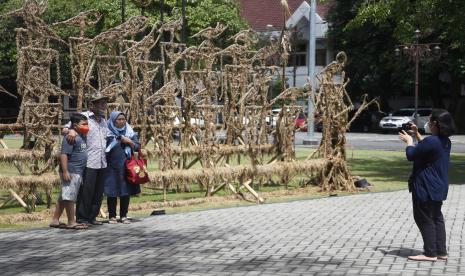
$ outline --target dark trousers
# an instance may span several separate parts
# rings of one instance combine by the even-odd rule
[[[98,215],[100,210],[103,197],[104,184],[103,180],[104,174],[104,169],[98,169],[86,168],[83,179],[83,184],[81,187],[78,197],[76,207],[76,217],[78,221],[82,221],[93,222]]]
[[[128,195],[120,197],[120,218],[127,217],[129,203],[130,201],[130,196]],[[116,216],[117,197],[107,197],[107,202],[109,214],[110,219],[111,218],[115,218]]]
[[[413,207],[414,219],[421,233],[424,244],[424,255],[430,257],[443,256],[447,256],[446,241],[446,235],[444,219],[443,215],[441,211],[442,203],[441,201],[433,201],[421,202],[414,198],[413,199]]]

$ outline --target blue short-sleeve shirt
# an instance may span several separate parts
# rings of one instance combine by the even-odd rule
[[[71,173],[82,174],[86,166],[87,162],[87,147],[86,138],[78,134],[74,143],[72,144],[68,143],[65,135],[62,142],[61,153],[68,155],[68,171]]]

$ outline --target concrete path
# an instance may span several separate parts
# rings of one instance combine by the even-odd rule
[[[465,185],[451,187],[444,209],[450,258],[446,261],[428,262],[413,262],[406,259],[408,255],[421,253],[422,240],[412,218],[410,196],[407,191],[368,194],[271,204],[150,217],[129,225],[106,225],[82,231],[53,229],[40,229],[11,232],[0,232],[0,275],[7,275],[322,275],[465,275],[465,258],[464,249]]]

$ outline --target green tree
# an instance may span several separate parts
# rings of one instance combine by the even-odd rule
[[[72,17],[83,11],[94,9],[98,10],[104,17],[96,27],[89,30],[87,36],[92,37],[101,32],[121,24],[121,3],[125,2],[125,18],[143,14],[153,23],[160,19],[160,0],[152,0],[149,5],[142,9],[134,2],[130,0],[121,1],[109,0],[49,0],[48,7],[42,16],[43,20],[48,23],[58,22]],[[231,35],[248,26],[240,16],[238,8],[235,1],[227,0],[205,0],[199,1],[187,0],[186,15],[188,26],[186,34],[188,38],[203,28],[216,25],[217,21],[229,26],[225,35]],[[14,28],[25,26],[20,18],[0,17],[0,36],[4,39],[0,40],[0,84],[8,87],[12,87],[16,77],[16,63],[17,57]],[[164,0],[164,21],[181,17],[181,10],[182,0]],[[63,76],[63,84],[69,86],[70,82],[68,60],[68,50],[60,48]],[[5,14],[10,11],[21,8],[24,0],[5,0],[0,6],[0,14]],[[52,27],[66,42],[68,37],[78,35],[79,30],[75,27]],[[192,39],[188,39],[188,44],[196,44],[199,42]],[[220,43],[232,43],[230,42],[220,41]]]
[[[457,0],[418,0],[414,1],[394,0],[371,1],[365,0],[350,0],[348,1],[338,1],[331,12],[331,22],[336,22],[331,29],[330,36],[337,49],[347,50],[351,59],[348,67],[349,75],[352,79],[352,87],[374,94],[379,94],[387,96],[398,93],[407,95],[413,91],[413,77],[412,66],[406,63],[395,63],[393,57],[393,50],[396,44],[405,43],[410,43],[414,41],[414,32],[417,28],[421,30],[422,34],[420,42],[440,42],[444,53],[439,61],[422,64],[420,72],[421,85],[420,90],[423,96],[433,98],[433,103],[442,107],[438,76],[443,70],[452,73],[454,97],[459,93],[458,84],[463,81],[465,74],[465,62],[464,58],[465,50],[465,19],[461,13],[465,6],[465,1]]]
[[[370,26],[381,28],[387,25],[391,26],[392,33],[390,34],[396,43],[410,43],[414,41],[413,33],[417,29],[421,30],[420,43],[440,42],[443,53],[440,60],[421,65],[420,88],[422,95],[429,96],[436,107],[444,107],[443,101],[444,95],[440,91],[446,89],[451,93],[448,109],[455,114],[456,120],[465,129],[465,110],[465,99],[460,96],[460,85],[465,83],[465,17],[461,14],[465,7],[465,0],[418,0],[414,1],[394,0],[371,1],[357,1],[354,16],[345,22],[345,26],[341,26],[343,31],[349,34],[362,30]],[[440,82],[439,75],[444,72],[448,72],[451,76],[450,86]],[[378,67],[388,67],[384,64],[379,64]],[[388,52],[383,50],[382,55]],[[410,82],[410,86],[414,85]]]
[[[382,108],[387,111],[390,109],[387,105],[387,100],[391,95],[402,91],[405,84],[405,80],[403,80],[403,74],[398,74],[396,68],[396,64],[392,54],[396,40],[392,36],[394,27],[391,22],[385,22],[377,26],[371,23],[364,24],[355,28],[349,29],[347,27],[348,23],[356,17],[363,0],[348,0],[346,1],[337,1],[328,14],[328,21],[331,22],[329,33],[329,42],[336,51],[342,50],[347,52],[348,56],[348,62],[346,68],[346,72],[350,80],[348,86],[348,90],[354,98],[366,93],[374,97],[380,97],[382,104]]]

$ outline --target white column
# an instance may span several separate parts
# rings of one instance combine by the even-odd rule
[[[303,140],[304,144],[316,144],[317,142],[314,136],[314,98],[316,89],[315,88],[315,65],[316,43],[316,0],[311,0],[310,14],[309,35],[308,61],[308,70],[311,86],[312,92],[308,99],[308,114],[307,118],[308,120],[307,133],[307,137]]]

